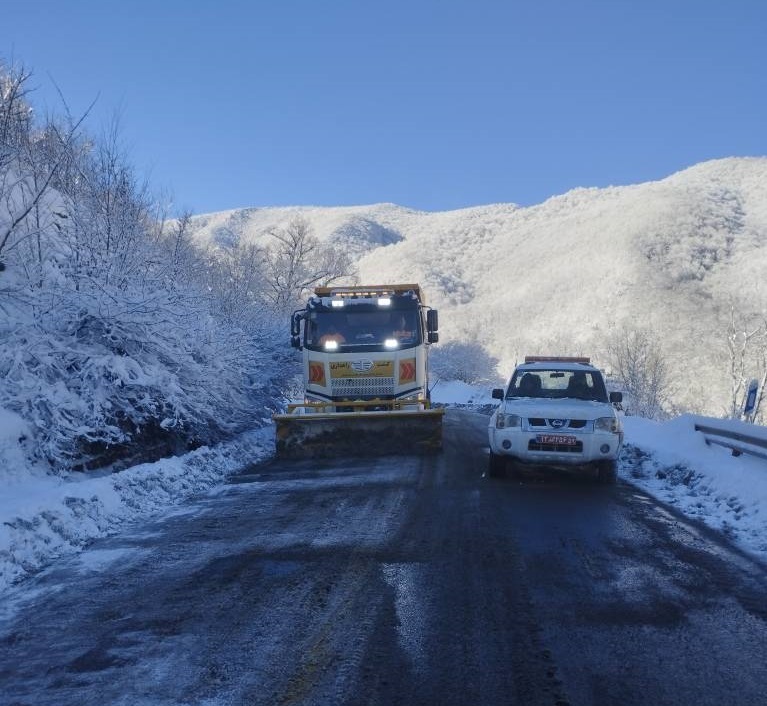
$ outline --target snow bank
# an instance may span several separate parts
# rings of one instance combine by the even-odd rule
[[[730,420],[718,420],[690,415],[685,415],[663,423],[635,417],[625,417],[626,445],[622,459],[621,474],[654,496],[676,507],[687,515],[727,534],[745,550],[767,559],[767,460],[745,454],[736,457],[725,447],[706,444],[703,434],[694,430],[695,423],[709,424],[767,438],[767,428]]]
[[[79,551],[95,538],[112,533],[128,521],[146,518],[223,482],[227,476],[273,453],[273,430],[271,426],[243,434],[228,442],[212,447],[202,447],[183,456],[164,459],[154,463],[139,465],[116,474],[52,476],[30,466],[17,439],[25,433],[25,426],[18,417],[0,408],[0,479],[3,487],[0,508],[0,593],[21,578],[44,567],[55,557]]]

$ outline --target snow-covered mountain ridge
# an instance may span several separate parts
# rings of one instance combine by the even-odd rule
[[[499,204],[435,213],[414,211],[391,204],[345,207],[252,208],[198,216],[193,221],[196,237],[204,242],[262,241],[269,228],[282,227],[298,214],[309,222],[317,237],[346,246],[358,263],[360,282],[420,281],[431,303],[441,309],[442,341],[465,340],[478,342],[500,360],[500,371],[504,376],[519,358],[528,353],[583,353],[606,365],[606,344],[625,329],[649,331],[659,342],[674,379],[673,399],[681,409],[717,415],[726,408],[728,399],[726,325],[733,302],[737,311],[759,313],[767,306],[763,275],[767,270],[767,157],[721,159],[705,162],[658,181],[606,188],[579,188],[531,207]]]

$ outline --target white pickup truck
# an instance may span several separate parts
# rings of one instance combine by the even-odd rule
[[[515,370],[506,389],[493,389],[493,397],[501,400],[489,423],[489,475],[496,476],[505,472],[508,462],[530,464],[551,468],[566,468],[576,470],[588,470],[604,483],[614,482],[616,477],[616,463],[623,441],[623,429],[614,405],[622,401],[621,392],[607,392],[602,374],[587,358],[528,357]]]

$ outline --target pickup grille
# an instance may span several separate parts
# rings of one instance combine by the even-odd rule
[[[563,453],[583,453],[583,443],[579,440],[574,445],[539,443],[531,439],[528,444],[528,450],[533,451],[537,451]]]
[[[528,422],[531,427],[538,427],[563,429],[567,428],[572,429],[584,429],[587,423],[586,420],[580,419],[575,419],[565,420],[564,426],[553,427],[550,419],[542,418],[529,418]]]

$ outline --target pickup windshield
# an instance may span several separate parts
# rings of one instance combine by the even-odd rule
[[[547,369],[536,369],[534,370],[517,370],[512,377],[506,397],[519,397],[560,399],[567,398],[604,402],[608,401],[606,389],[601,374],[593,371]]]

